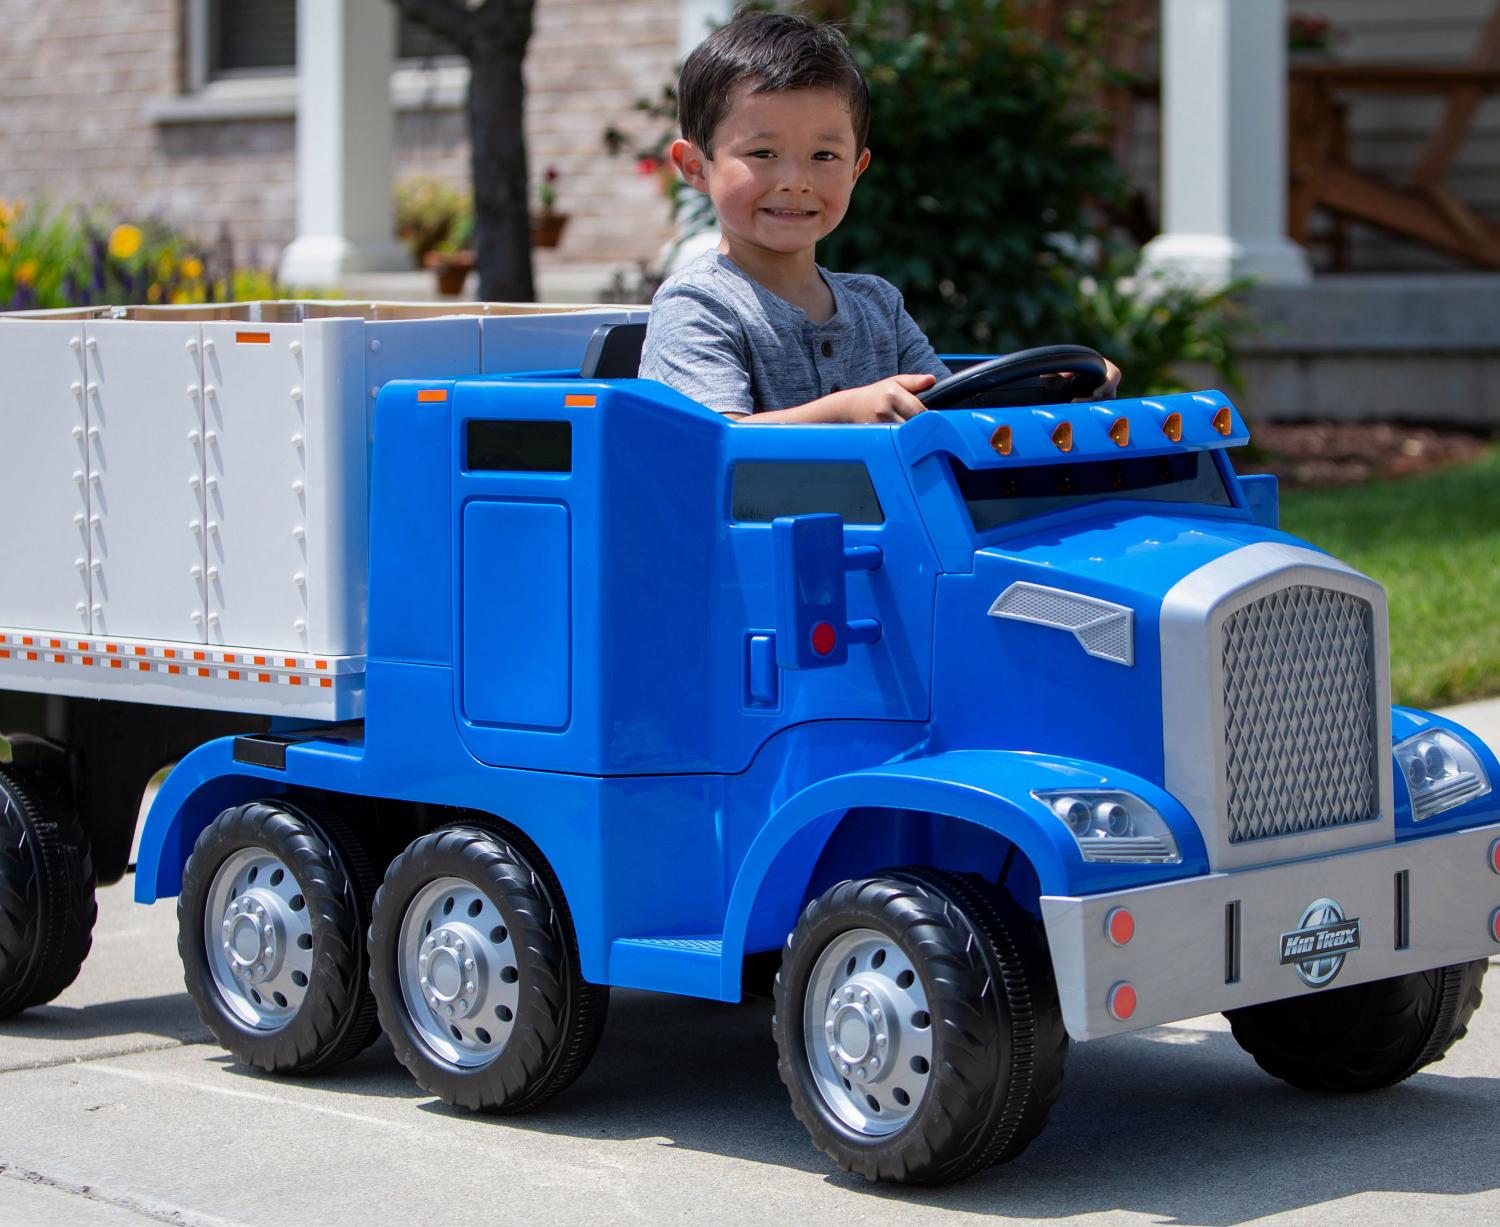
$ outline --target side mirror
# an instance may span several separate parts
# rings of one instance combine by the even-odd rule
[[[1253,520],[1256,524],[1272,529],[1279,529],[1279,512],[1278,479],[1275,475],[1261,474],[1238,477],[1240,485]]]
[[[776,518],[772,523],[776,572],[777,625],[776,654],[778,666],[795,670],[845,664],[850,643],[872,643],[880,638],[880,623],[867,619],[847,622],[846,573],[851,570],[873,570],[882,564],[882,552],[878,546],[845,547],[843,519],[835,514],[820,513]]]

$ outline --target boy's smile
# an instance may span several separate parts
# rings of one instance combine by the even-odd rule
[[[720,252],[774,288],[776,282],[813,274],[814,244],[834,229],[844,217],[855,182],[868,163],[869,152],[858,148],[848,103],[835,89],[815,88],[755,93],[741,84],[729,110],[714,133],[712,158],[684,139],[674,143],[671,156],[687,183],[711,196],[723,237]]]

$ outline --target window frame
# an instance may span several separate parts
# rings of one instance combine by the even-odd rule
[[[297,110],[298,79],[295,67],[284,72],[273,69],[247,71],[216,78],[211,75],[212,0],[186,0],[182,8],[182,83],[177,95],[159,99],[147,106],[147,119],[158,124],[292,118]],[[469,65],[461,55],[424,60],[397,60],[393,68],[391,86],[393,108],[404,111],[459,110],[465,105],[470,75]]]

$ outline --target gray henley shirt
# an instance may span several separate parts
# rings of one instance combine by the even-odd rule
[[[639,375],[665,383],[691,398],[725,414],[745,414],[794,407],[841,390],[867,385],[897,374],[931,373],[943,379],[949,372],[904,307],[900,292],[877,276],[819,271],[834,296],[836,312],[825,324],[813,324],[802,310],[767,290],[720,253],[709,252],[666,280],[653,299]]]

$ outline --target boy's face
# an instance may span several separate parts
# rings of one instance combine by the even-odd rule
[[[684,139],[673,143],[671,157],[688,184],[709,194],[720,222],[728,255],[741,248],[779,256],[811,251],[817,241],[831,232],[845,215],[855,182],[868,164],[869,151],[858,148],[848,105],[836,90],[817,88],[752,94],[748,85],[741,85],[714,135],[712,159]]]

